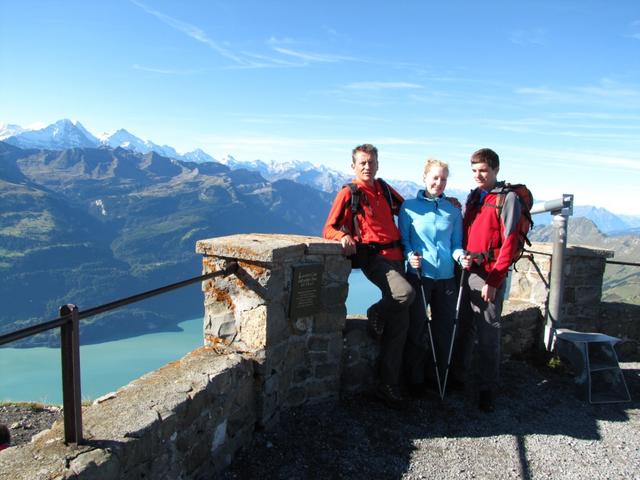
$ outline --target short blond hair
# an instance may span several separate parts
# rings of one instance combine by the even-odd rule
[[[440,167],[446,170],[447,174],[449,174],[449,170],[448,165],[446,162],[436,159],[432,158],[428,158],[425,163],[423,172],[423,176],[426,176],[431,169],[432,168],[436,166]]]

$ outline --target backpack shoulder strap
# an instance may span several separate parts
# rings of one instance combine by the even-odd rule
[[[480,192],[478,188],[475,188],[470,191],[466,198],[465,203],[465,209],[470,207],[479,202]]]
[[[501,211],[505,202],[505,200],[506,196],[509,191],[513,191],[509,188],[509,184],[504,186],[501,191],[496,193],[496,199],[495,206],[499,217],[501,212]]]
[[[507,194],[510,192],[514,192],[518,198],[517,192],[513,185],[507,182],[501,182],[497,185],[500,189],[496,194],[496,199],[495,206],[497,215],[499,221]]]
[[[342,186],[342,188],[349,188],[351,194],[350,207],[351,211],[354,217],[360,207],[361,192],[355,183],[350,183]]]
[[[397,192],[388,185],[388,183],[381,178],[376,179],[379,181],[383,189],[385,194],[385,198],[391,209],[393,213],[395,209],[395,215],[397,215],[400,207],[404,203],[404,198]]]
[[[364,215],[364,210],[361,210],[361,205],[360,207],[362,193],[355,183],[350,183],[342,186],[342,188],[349,188],[351,195],[350,205],[350,209],[352,216],[352,227],[351,234],[358,236],[360,235],[358,224],[356,217],[360,209]]]
[[[378,180],[384,192],[384,195],[387,202],[393,211],[394,201],[393,203],[393,198],[391,190],[389,186],[382,178],[378,178],[377,180]]]

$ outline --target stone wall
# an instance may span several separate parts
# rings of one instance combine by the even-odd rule
[[[602,302],[600,306],[600,313],[596,325],[595,331],[605,333],[622,339],[623,341],[616,345],[616,350],[620,359],[626,361],[640,361],[640,305],[629,304],[610,302]]]
[[[375,364],[379,349],[379,344],[369,336],[366,330],[366,318],[361,315],[347,317],[344,332],[344,348],[342,354],[342,365],[341,392],[358,393],[371,391],[374,385],[375,377]],[[544,321],[540,308],[528,302],[517,301],[505,302],[502,318],[502,350],[503,358],[507,359],[513,356],[520,357],[525,356],[537,349],[542,348],[542,338],[544,327]]]
[[[235,452],[252,439],[257,415],[256,407],[253,363],[237,354],[220,355],[212,348],[204,347],[190,353],[182,359],[143,376],[117,391],[83,408],[83,430],[86,441],[82,446],[65,445],[63,425],[60,421],[26,445],[6,450],[0,455],[0,477],[25,480],[76,479],[107,480],[148,478],[153,479],[202,478],[214,473],[230,463]]]
[[[258,420],[262,427],[277,421],[280,410],[305,403],[338,398],[341,368],[342,338],[346,315],[345,303],[348,290],[348,278],[351,268],[338,243],[317,238],[291,235],[231,235],[230,236],[199,241],[195,250],[204,255],[204,274],[219,269],[231,260],[237,261],[240,268],[236,275],[224,278],[218,277],[203,284],[205,300],[205,340],[207,344],[223,344],[252,358],[256,364]],[[291,306],[292,275],[295,268],[307,265],[321,265],[323,269],[318,310],[307,316],[292,315]]]
[[[616,348],[622,359],[634,359],[640,357],[640,307],[636,305],[601,302],[602,289],[606,260],[615,256],[613,251],[592,247],[577,245],[568,245],[565,257],[563,302],[561,327],[586,332],[598,332],[622,338],[622,342]],[[545,243],[535,243],[529,248],[531,252],[518,261],[512,274],[509,296],[509,301],[525,301],[539,306],[545,318],[548,298],[548,286],[550,279],[552,245]]]
[[[341,390],[345,392],[353,393],[366,391],[373,389],[375,378],[375,364],[379,349],[378,343],[371,338],[367,331],[367,321],[365,316],[361,315],[348,317],[345,326],[343,340],[342,363]]]

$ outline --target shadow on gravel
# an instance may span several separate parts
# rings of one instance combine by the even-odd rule
[[[423,439],[452,439],[445,448],[456,448],[455,440],[459,438],[482,440],[477,445],[488,445],[492,436],[512,435],[516,440],[520,462],[520,478],[530,478],[525,441],[527,435],[560,435],[579,439],[600,440],[598,421],[623,422],[629,420],[627,409],[639,409],[640,371],[626,369],[625,374],[633,402],[594,406],[576,397],[571,377],[537,369],[523,362],[508,362],[503,365],[502,379],[503,389],[496,402],[496,411],[490,414],[480,412],[472,395],[453,394],[441,402],[435,393],[432,398],[413,402],[405,411],[391,411],[369,396],[354,396],[341,399],[339,403],[307,406],[284,413],[276,430],[258,434],[252,445],[237,456],[230,468],[220,476],[224,479],[267,478],[271,479],[314,478],[356,478],[379,479],[399,478],[408,471],[416,443]]]

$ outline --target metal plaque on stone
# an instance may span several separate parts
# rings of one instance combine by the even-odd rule
[[[323,270],[323,264],[305,264],[301,265],[293,266],[290,303],[289,317],[293,319],[312,315],[318,312],[320,307],[320,295]]]

